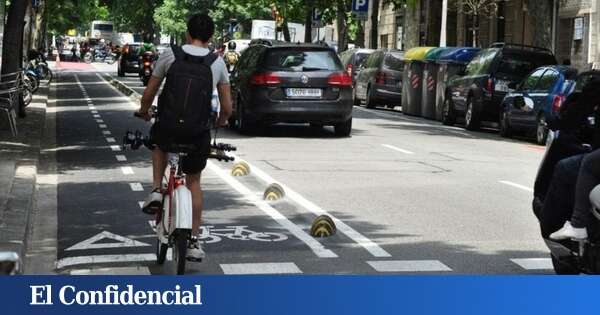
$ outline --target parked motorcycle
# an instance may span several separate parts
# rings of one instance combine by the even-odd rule
[[[155,57],[154,53],[148,51],[148,52],[143,53],[143,54],[140,58],[141,64],[139,76],[144,86],[147,86],[153,71]]]

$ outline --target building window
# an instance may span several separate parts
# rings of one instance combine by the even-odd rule
[[[387,34],[383,35],[381,35],[381,48],[388,48],[389,46],[389,35]]]

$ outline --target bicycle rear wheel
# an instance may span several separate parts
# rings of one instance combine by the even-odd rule
[[[183,231],[179,230],[175,236],[174,252],[174,256],[177,267],[177,275],[181,275],[185,274],[186,259],[187,253],[188,244],[188,240],[190,232],[188,231]]]

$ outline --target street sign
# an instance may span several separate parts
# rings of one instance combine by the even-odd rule
[[[323,27],[322,16],[322,11],[317,8],[313,8],[312,11],[312,28],[319,28]]]
[[[368,18],[369,2],[369,0],[353,0],[352,3],[352,11],[356,16],[359,20],[367,20]]]

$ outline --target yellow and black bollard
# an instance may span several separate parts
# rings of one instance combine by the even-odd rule
[[[335,234],[337,230],[334,222],[330,216],[326,215],[321,215],[314,220],[311,229],[311,236],[320,238],[329,237]]]
[[[274,183],[274,184],[269,185],[266,189],[263,195],[263,199],[267,201],[276,201],[281,199],[285,197],[285,192],[283,188],[278,184]]]
[[[242,161],[235,164],[231,172],[231,175],[235,177],[239,177],[246,176],[250,174],[250,167],[246,162]]]

